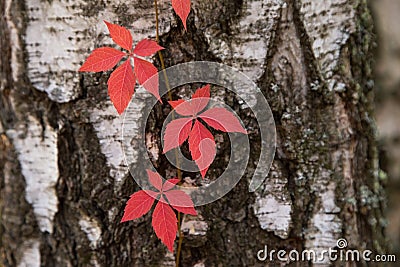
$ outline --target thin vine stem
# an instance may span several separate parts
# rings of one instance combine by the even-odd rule
[[[182,213],[178,212],[177,225],[178,223],[178,246],[176,254],[176,267],[179,267],[179,265],[181,250],[183,239],[183,235],[181,229],[181,214]],[[158,51],[158,55],[160,60],[162,70],[168,92],[168,97],[169,101],[172,101],[172,94],[169,81],[166,70],[164,58],[162,54],[162,51]],[[159,27],[159,19],[158,4],[157,0],[154,0],[155,11],[156,21],[156,40],[158,44],[160,42]],[[179,180],[182,181],[182,174],[180,168],[179,158],[177,149],[175,149],[175,155],[177,171],[177,175]],[[175,118],[174,111],[172,114],[172,119],[174,119]]]

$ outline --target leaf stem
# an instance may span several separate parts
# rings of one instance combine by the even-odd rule
[[[179,267],[179,265],[181,250],[183,239],[183,235],[181,229],[181,214],[182,213],[178,212],[178,246],[176,254],[176,267]],[[169,81],[166,70],[164,58],[162,54],[162,51],[158,51],[158,55],[160,60],[162,70],[168,92],[168,97],[169,101],[172,101],[172,94]],[[156,40],[158,44],[160,42],[159,29],[159,18],[158,5],[157,0],[154,0],[155,11],[156,21]],[[177,170],[177,175],[179,180],[182,181],[182,174],[180,168],[179,158],[177,149],[175,149],[175,155]],[[175,118],[174,111],[172,114],[172,119],[174,119]]]

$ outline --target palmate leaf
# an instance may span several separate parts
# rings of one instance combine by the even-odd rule
[[[147,39],[140,41],[132,51],[133,40],[130,31],[124,27],[104,21],[114,42],[123,48],[130,51],[126,53],[110,47],[103,47],[95,49],[89,56],[79,70],[82,72],[97,72],[109,70],[116,66],[118,62],[126,56],[129,58],[113,72],[112,72],[108,81],[108,90],[111,101],[119,114],[123,113],[128,105],[134,92],[136,80],[148,91],[156,97],[161,102],[159,93],[158,69],[151,63],[138,57],[151,56],[164,48],[157,44],[157,42]],[[134,73],[130,62],[132,57],[134,61]]]
[[[169,101],[175,112],[182,116],[187,116],[183,118],[176,119],[167,124],[164,134],[164,143],[163,154],[172,149],[180,146],[184,143],[188,136],[189,148],[192,159],[199,168],[203,179],[209,167],[212,163],[216,154],[216,146],[214,138],[211,133],[199,120],[200,119],[214,129],[226,132],[235,132],[248,134],[237,117],[231,112],[224,108],[213,108],[203,111],[208,105],[210,98],[210,84],[198,89],[192,96],[192,99],[188,101],[182,100]],[[193,120],[195,121],[192,128]]]
[[[121,223],[139,218],[148,212],[157,198],[159,197],[159,200],[153,212],[152,219],[152,226],[158,238],[167,246],[170,251],[173,251],[173,245],[176,237],[177,229],[177,219],[175,213],[172,208],[183,213],[193,215],[197,215],[192,199],[184,191],[178,190],[172,190],[180,180],[176,178],[167,180],[163,185],[162,178],[157,172],[147,170],[148,178],[150,182],[158,191],[142,190],[133,194],[127,202]]]

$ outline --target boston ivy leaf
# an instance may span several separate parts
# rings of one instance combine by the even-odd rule
[[[203,119],[206,123],[215,129],[218,130],[226,132],[237,132],[246,134],[247,133],[240,123],[240,122],[237,117],[234,116],[234,114],[224,108],[212,108],[208,110],[199,115],[199,118]]]
[[[151,208],[157,196],[157,193],[152,191],[146,190],[147,191],[142,190],[133,194],[128,201],[126,206],[125,208],[124,215],[121,221],[122,222],[124,222],[132,220],[139,218],[148,212]]]
[[[174,186],[180,182],[180,180],[175,178],[176,179],[170,179],[165,182],[162,188],[162,192],[163,190],[164,192],[169,190],[173,188]]]
[[[174,148],[178,147],[183,144],[188,137],[192,126],[192,118],[180,118],[182,119],[177,119],[170,122],[166,127],[166,129],[164,133],[164,142],[163,153],[165,153]]]
[[[127,60],[114,71],[111,75],[108,81],[108,90],[110,98],[116,109],[119,114],[122,114],[128,105],[134,92],[134,88],[136,81],[132,68],[130,64],[129,60]]]
[[[135,73],[138,80],[141,85],[148,91],[152,94],[161,102],[161,99],[159,93],[159,88],[158,71],[156,67],[151,63],[145,60],[135,57],[134,56],[134,61]]]
[[[201,155],[201,153],[199,149],[200,142],[204,139],[208,138],[213,140],[214,139],[211,133],[206,127],[197,120],[196,120],[194,125],[189,135],[189,147],[191,154],[193,160],[194,160],[198,159]]]
[[[172,6],[176,13],[181,19],[183,23],[185,29],[187,30],[187,26],[186,24],[187,18],[190,12],[191,5],[191,1],[189,0],[172,0]]]
[[[133,38],[129,30],[124,27],[104,21],[114,42],[123,48],[129,51],[129,53],[125,53],[110,47],[103,47],[94,50],[78,71],[87,72],[96,72],[109,70],[113,68],[124,56],[128,56],[129,59],[119,67],[112,73],[108,82],[109,88],[109,94],[111,99],[119,114],[122,114],[127,106],[133,94],[137,77],[139,82],[145,89],[151,93],[161,102],[159,91],[158,70],[154,65],[146,61],[135,56],[150,56],[163,48],[154,41],[146,39],[139,42],[132,53]],[[134,58],[136,78],[132,71],[132,67],[128,67],[131,58]]]
[[[181,100],[172,101],[168,101],[169,104],[173,107],[175,112],[176,112],[180,115],[185,116],[194,116],[192,106],[190,102],[191,101],[186,101],[181,99]]]
[[[133,39],[131,34],[129,30],[124,27],[104,21],[109,31],[110,35],[114,42],[123,48],[129,51],[131,51],[133,43]]]
[[[151,208],[155,199],[160,196],[159,200],[153,212],[152,219],[152,225],[156,234],[167,247],[172,252],[177,230],[177,220],[174,212],[170,205],[171,204],[175,209],[188,214],[196,215],[197,213],[194,208],[194,204],[189,195],[182,191],[178,190],[171,190],[180,180],[175,178],[167,180],[162,186],[162,177],[156,172],[147,170],[148,177],[150,182],[158,191],[143,190],[136,193],[131,196],[126,205],[124,215],[121,222],[137,219],[147,213]],[[165,197],[168,197],[168,203]]]
[[[126,54],[123,52],[113,48],[109,47],[102,47],[94,50],[81,67],[78,71],[85,72],[95,72],[106,71],[112,69]]]
[[[163,183],[162,180],[161,176],[156,172],[150,171],[152,170],[147,170],[147,174],[150,182],[157,190],[161,191]]]
[[[169,123],[165,132],[164,141],[165,141],[164,152],[181,145],[186,139],[187,132],[190,128],[186,124],[187,121],[195,119],[194,125],[189,134],[189,148],[192,158],[196,163],[199,168],[203,179],[216,154],[216,146],[214,138],[207,128],[198,120],[201,119],[206,123],[215,129],[226,132],[237,132],[247,134],[246,130],[244,129],[239,120],[233,113],[224,108],[212,108],[203,112],[210,100],[210,84],[198,89],[192,96],[192,99],[188,101],[183,100],[169,101],[169,103],[179,115],[185,116],[190,118],[184,118],[178,119]],[[180,131],[184,134],[179,135]]]
[[[181,190],[171,190],[164,193],[171,206],[178,211],[187,214],[193,215],[197,215],[197,213],[195,209],[194,210],[194,205],[192,200],[188,194]]]
[[[145,57],[147,56],[151,56],[157,52],[165,48],[159,45],[155,41],[147,39],[144,39],[137,44],[133,52],[136,55]]]
[[[204,87],[199,89],[192,95],[192,99],[188,101],[182,100],[182,99],[174,101],[169,101],[169,103],[174,109],[174,111],[183,116],[194,116],[205,108],[209,102],[210,98],[210,85],[208,85]]]
[[[199,150],[201,154],[201,156],[197,159],[195,161],[198,167],[203,178],[205,177],[205,175],[213,161],[216,155],[216,145],[214,139],[211,139],[207,138],[202,140],[201,139],[199,146]]]
[[[165,200],[161,197],[154,210],[152,217],[152,225],[155,232],[157,236],[167,247],[173,253],[173,248],[174,242],[176,238],[176,234],[178,229],[177,226],[177,221],[175,213],[169,205],[165,203]]]
[[[194,114],[196,114],[200,112],[206,107],[209,102],[210,98],[210,85],[207,85],[203,87],[196,90],[196,91],[192,96],[191,105],[192,103],[192,110]]]

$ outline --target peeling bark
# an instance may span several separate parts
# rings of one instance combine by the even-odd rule
[[[247,190],[261,148],[256,122],[250,110],[231,94],[222,89],[211,92],[232,107],[252,131],[249,137],[253,150],[245,176],[229,194],[217,202],[199,208],[200,217],[185,216],[182,225],[184,236],[181,266],[265,266],[265,262],[257,261],[257,252],[266,245],[272,249],[312,249],[319,251],[335,246],[338,238],[346,238],[351,249],[369,249],[379,254],[386,251],[384,211],[385,207],[384,181],[379,177],[372,104],[371,61],[374,44],[372,22],[365,0],[304,1],[264,0],[206,1],[194,0],[186,32],[173,12],[169,1],[160,1],[161,40],[168,66],[196,60],[218,61],[235,67],[245,73],[258,84],[270,104],[277,128],[277,151],[270,173],[261,188],[253,194]],[[132,161],[129,167],[124,160],[121,119],[115,112],[108,98],[106,84],[108,74],[80,74],[76,71],[93,47],[112,45],[102,20],[117,22],[131,29],[136,42],[143,38],[154,38],[155,26],[153,2],[136,0],[126,4],[119,1],[7,0],[0,3],[1,59],[0,80],[0,230],[1,234],[0,253],[4,266],[173,266],[175,259],[158,240],[151,229],[150,214],[134,222],[120,224],[124,205],[129,196],[138,189],[129,172],[130,166],[134,171],[146,152],[139,149],[140,126],[136,120],[144,112],[145,104],[131,106],[131,121],[125,121],[130,146],[126,153]],[[151,116],[145,139],[150,157],[160,173],[171,177],[176,172],[161,153],[160,121],[169,111],[156,106]],[[216,178],[226,164],[229,147],[218,141],[218,154],[209,179]],[[187,86],[174,91],[174,97],[188,95],[191,88]],[[147,96],[139,89],[134,96],[138,103],[148,101]],[[196,182],[200,175],[184,173],[186,183]],[[140,178],[145,175],[138,170],[131,174]],[[227,136],[219,134],[217,140],[224,140]],[[154,63],[159,65],[158,58],[153,58]],[[331,264],[326,257],[323,264]],[[255,98],[249,106],[257,104]]]

